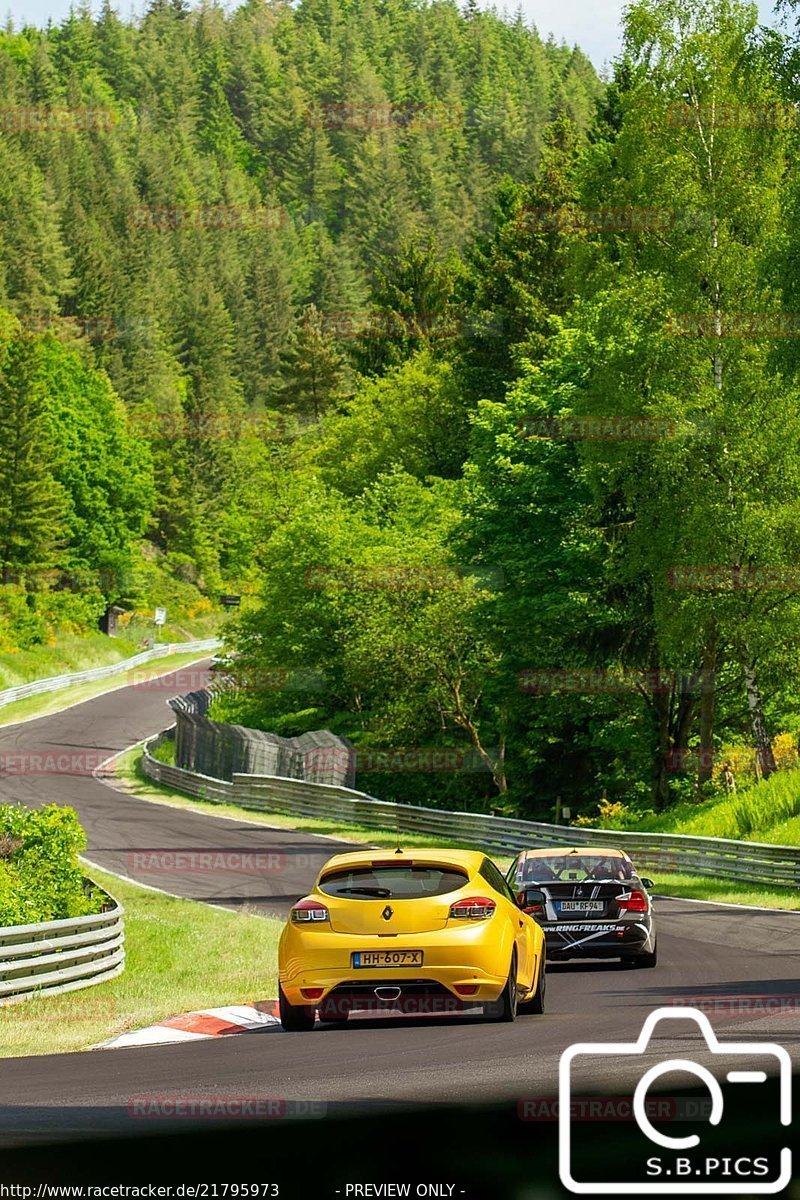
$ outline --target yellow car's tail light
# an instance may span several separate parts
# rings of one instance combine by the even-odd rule
[[[451,906],[449,914],[450,918],[465,919],[484,919],[492,916],[496,909],[496,904],[492,899],[485,897],[469,897],[456,902]]]
[[[326,906],[315,900],[302,900],[291,909],[291,920],[295,923],[319,923],[329,921],[329,911]]]

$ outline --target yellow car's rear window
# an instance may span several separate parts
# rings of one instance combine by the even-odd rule
[[[441,895],[461,889],[468,881],[467,873],[457,868],[432,865],[408,866],[399,865],[383,866],[367,866],[347,868],[329,873],[321,881],[319,887],[324,894],[351,899],[410,899]]]

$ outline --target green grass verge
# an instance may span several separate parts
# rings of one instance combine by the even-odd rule
[[[48,715],[129,684],[126,671],[107,679],[78,685],[20,700],[0,708],[0,727]],[[143,671],[152,671],[160,675],[201,660],[196,651],[189,653],[176,653],[154,661],[134,670]]]
[[[662,813],[633,814],[620,820],[604,822],[603,828],[626,830],[674,833],[791,845],[800,845],[800,770],[781,770],[770,778],[732,795],[724,795],[696,804],[686,801]]]
[[[673,897],[705,900],[726,903],[796,911],[800,910],[800,888],[759,886],[755,884],[738,883],[674,873],[660,873],[653,875],[649,872],[643,873],[654,879],[656,893]]]
[[[39,679],[104,666],[135,655],[139,648],[136,639],[121,637],[112,638],[99,632],[83,636],[60,637],[52,645],[41,645],[13,652],[6,651],[0,654],[0,690],[18,686]]]
[[[43,996],[0,1008],[0,1058],[80,1050],[173,1015],[202,1008],[272,999],[277,995],[277,943],[283,923],[276,919],[217,909],[196,901],[175,899],[90,867],[91,877],[124,904],[127,960],[125,972],[110,982],[76,992],[50,997]]]
[[[173,789],[154,783],[144,773],[141,767],[142,751],[138,747],[120,756],[116,764],[118,787],[141,798],[218,816],[225,815],[270,826],[290,829],[385,848],[394,848],[397,844],[397,833],[390,830],[375,830],[334,821],[259,812],[233,805],[225,805],[188,797]],[[763,887],[660,871],[654,878],[657,892],[673,896],[766,907],[800,910],[800,889]],[[418,835],[414,837],[414,846],[438,848],[465,844]],[[511,862],[511,856],[492,856],[504,871]],[[336,847],[332,843],[331,853],[337,853]]]

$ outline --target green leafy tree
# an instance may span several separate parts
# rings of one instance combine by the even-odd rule
[[[364,381],[341,412],[328,415],[315,442],[313,456],[323,469],[326,477],[336,488],[346,494],[357,495],[366,490],[377,477],[399,467],[422,481],[431,477],[456,478],[460,475],[469,440],[468,415],[453,366],[446,361],[437,361],[430,350],[424,350],[380,379]]]

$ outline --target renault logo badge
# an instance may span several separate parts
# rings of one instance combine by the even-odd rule
[[[382,913],[383,919],[387,921],[390,920],[393,915],[393,910],[388,904],[384,909]]]

